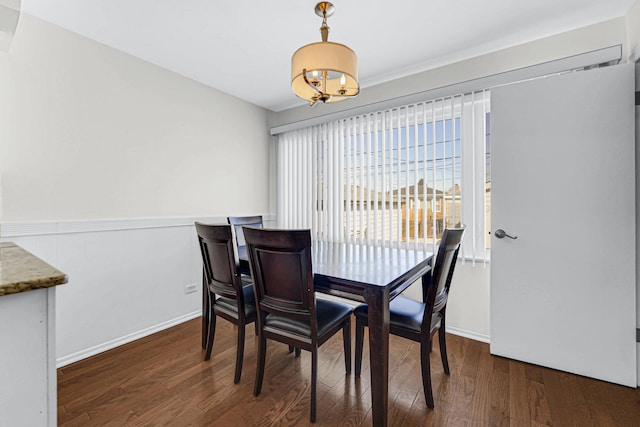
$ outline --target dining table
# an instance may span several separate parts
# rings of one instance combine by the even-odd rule
[[[370,359],[372,420],[374,427],[387,426],[388,410],[389,313],[389,302],[414,282],[421,280],[424,290],[430,283],[433,254],[418,247],[394,248],[377,245],[315,241],[312,244],[312,262],[315,291],[368,304],[369,355]],[[240,271],[249,272],[249,264],[245,246],[239,246],[237,250]]]

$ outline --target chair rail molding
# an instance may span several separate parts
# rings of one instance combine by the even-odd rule
[[[106,219],[84,220],[29,222],[8,222],[2,223],[2,238],[4,239],[21,236],[29,236],[61,234],[141,229],[192,226],[197,222],[226,224],[226,216],[199,216],[197,217],[169,218],[147,218],[125,219]],[[275,222],[275,215],[263,215],[265,222]]]

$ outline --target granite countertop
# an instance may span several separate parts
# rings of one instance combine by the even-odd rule
[[[17,245],[11,242],[0,243],[0,296],[8,295],[33,290],[45,288],[67,283],[68,279],[66,275]]]

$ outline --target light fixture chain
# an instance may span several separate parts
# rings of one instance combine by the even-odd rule
[[[328,41],[328,35],[330,28],[327,24],[327,16],[326,11],[323,11],[323,21],[320,30],[323,43]]]

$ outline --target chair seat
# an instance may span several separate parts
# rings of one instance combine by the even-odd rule
[[[244,297],[245,307],[245,317],[249,318],[255,315],[256,311],[254,292],[253,284],[249,284],[242,288]],[[237,317],[237,313],[238,313],[236,300],[230,298],[220,297],[216,299],[214,306],[214,310],[220,310],[226,313]]]
[[[316,309],[318,336],[322,336],[329,331],[343,322],[345,318],[351,315],[352,309],[349,305],[338,302],[320,299],[316,299]],[[266,316],[265,327],[277,329],[285,331],[308,338],[311,337],[311,326],[309,322],[293,319],[275,314],[270,314]]]
[[[390,312],[390,328],[397,327],[403,329],[407,329],[417,333],[421,333],[422,322],[425,309],[425,304],[403,296],[398,296],[390,302],[389,310]],[[365,304],[361,304],[354,309],[354,315],[365,319],[368,318],[368,306]],[[434,313],[431,320],[431,331],[438,326],[441,318],[440,313]]]

